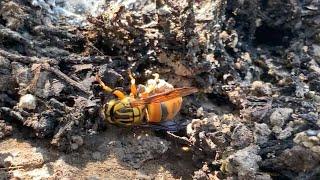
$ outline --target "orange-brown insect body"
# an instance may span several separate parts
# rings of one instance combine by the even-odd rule
[[[131,83],[131,93],[128,97],[118,90],[113,90],[107,86],[101,81],[99,77],[96,77],[104,91],[111,92],[116,95],[119,99],[114,99],[105,104],[103,108],[103,115],[108,122],[114,124],[127,126],[134,125],[138,125],[152,123],[152,124],[157,123],[168,120],[172,120],[177,114],[180,111],[182,102],[182,97],[193,93],[198,91],[196,88],[189,87],[179,88],[174,88],[160,92],[154,92],[157,90],[156,86],[147,86],[146,88],[147,90],[143,92],[137,92],[137,89],[135,85],[135,80],[130,73]]]
[[[159,103],[152,103],[148,105],[147,104],[147,109],[149,117],[148,117],[147,121],[151,123],[157,123],[161,121],[170,120],[172,120],[177,114],[180,111],[182,102],[182,97],[178,97],[173,99]]]

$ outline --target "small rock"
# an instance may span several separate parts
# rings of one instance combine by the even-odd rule
[[[296,134],[294,139],[293,140],[294,142],[298,144],[304,141],[307,141],[308,139],[308,137],[306,133],[305,132],[301,132],[301,133]]]
[[[204,180],[209,179],[208,175],[201,169],[199,170],[194,172],[193,179],[198,180]]]
[[[93,68],[93,65],[91,64],[75,64],[77,65],[73,65],[72,68],[74,68],[74,69],[76,73],[84,70],[89,70]]]
[[[272,131],[276,134],[280,134],[282,130],[282,128],[278,126],[274,126],[272,129]]]
[[[197,117],[200,117],[204,116],[204,111],[203,107],[201,107],[197,109],[197,114],[196,112]]]
[[[261,145],[267,142],[272,131],[269,129],[268,125],[264,123],[260,124],[259,123],[255,123],[254,138],[255,142],[260,145]]]
[[[4,69],[10,69],[11,67],[10,61],[2,56],[0,56],[0,66],[1,70]]]
[[[319,143],[319,138],[316,136],[310,136],[312,137],[308,137],[309,141],[315,143]]]
[[[314,152],[320,154],[320,146],[318,145],[319,146],[314,146],[310,149]]]
[[[65,85],[61,82],[58,80],[53,80],[53,81],[51,85],[52,92],[54,96],[59,96],[62,91],[65,87]]]
[[[17,84],[16,84],[15,80],[11,75],[7,75],[1,74],[1,71],[0,73],[0,91],[6,92],[10,91],[14,91],[14,88],[15,90]],[[7,83],[2,83],[2,82],[6,82]],[[0,100],[0,101],[4,101],[2,100]],[[0,68],[1,70],[1,66]]]
[[[11,64],[9,60],[1,56],[0,57],[0,72],[1,76],[8,75],[9,77],[7,79],[10,77],[12,79],[14,78],[11,75]],[[7,82],[5,81],[0,81],[3,82]],[[5,84],[7,83],[3,83],[1,84]]]
[[[103,65],[105,66],[100,66],[99,73],[101,76],[101,78],[104,82],[108,82],[108,86],[113,87],[117,87],[120,83],[121,81],[122,83],[123,79],[122,75],[112,69],[110,69],[106,66],[108,65]]]
[[[260,173],[256,175],[255,180],[272,180],[271,176],[267,173]]]
[[[242,148],[250,145],[253,141],[254,140],[252,132],[244,125],[239,125],[241,126],[236,127],[233,132],[231,136],[232,141],[231,144],[233,146],[238,148]]]
[[[72,141],[71,145],[71,149],[74,150],[78,149],[79,147],[83,145],[84,142],[82,137],[80,136],[72,136],[71,141]]]
[[[73,136],[72,139],[73,142],[80,145],[83,145],[83,138],[80,136]]]
[[[272,93],[271,84],[269,83],[265,83],[261,81],[254,81],[252,84],[251,89],[255,95],[260,96],[267,96],[272,95]]]
[[[320,88],[320,81],[316,79],[314,80],[313,80],[309,83],[309,87],[311,91],[314,91],[319,92]],[[315,99],[317,99],[317,95],[313,95],[313,99],[317,100]],[[312,94],[311,95],[312,97]]]
[[[275,126],[282,127],[287,120],[289,120],[290,117],[293,112],[293,109],[289,108],[278,108],[271,114],[270,118],[270,122],[272,126]]]
[[[279,139],[285,139],[291,136],[292,134],[293,128],[291,127],[286,127],[285,129],[281,131],[277,137]]]
[[[319,58],[320,58],[320,46],[315,44],[312,45],[314,57],[315,56]]]
[[[10,167],[11,166],[13,161],[13,157],[11,156],[6,157],[3,161],[5,163],[3,165],[6,167]]]
[[[71,150],[77,150],[79,147],[79,145],[74,143],[73,142],[70,146]]]
[[[1,120],[0,121],[0,139],[1,139],[12,134],[12,126],[6,124],[5,121]]]
[[[315,145],[311,142],[307,141],[303,142],[302,141],[302,145],[308,148],[311,148]]]
[[[279,161],[283,164],[285,165],[286,169],[291,170],[298,172],[302,172],[300,171],[302,170],[306,172],[311,170],[317,167],[319,167],[320,155],[310,149],[302,147],[303,146],[294,146],[293,148],[284,150],[284,152],[279,156]]]
[[[303,146],[307,148],[310,148],[312,151],[317,152],[319,148],[315,147],[320,145],[320,138],[317,136],[309,136],[306,132],[310,131],[309,132],[309,134],[311,130],[307,130],[309,131],[299,133],[295,135],[294,142]]]
[[[221,43],[232,48],[235,48],[238,43],[238,35],[236,31],[232,30],[230,33],[230,35],[227,31],[223,31],[219,34],[219,38],[221,41]]]
[[[319,134],[320,136],[320,131],[318,130],[307,130],[306,133],[308,136],[317,136]]]
[[[31,94],[27,94],[23,96],[20,99],[19,104],[18,102],[18,107],[25,109],[29,109],[31,110],[35,109],[37,104],[36,99],[36,97]]]
[[[226,161],[223,165],[222,168],[228,173],[233,174],[237,174],[240,179],[254,179],[256,173],[259,168],[258,162],[261,161],[261,156],[257,155],[259,147],[260,146],[250,146],[240,150],[233,154],[228,157]]]
[[[27,87],[31,80],[33,76],[32,75],[31,69],[17,62],[13,62],[11,63],[12,67],[12,74],[15,74],[15,76],[14,76],[18,84],[23,87]]]

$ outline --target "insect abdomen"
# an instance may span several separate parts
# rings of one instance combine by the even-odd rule
[[[181,107],[182,102],[182,98],[180,97],[178,97],[164,102],[158,103],[152,103],[147,106],[148,114],[148,122],[155,123],[162,121],[169,120],[173,119],[179,111]]]

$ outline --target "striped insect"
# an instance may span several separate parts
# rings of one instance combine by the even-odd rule
[[[198,91],[197,88],[192,87],[172,88],[166,88],[160,89],[157,83],[147,84],[146,86],[142,85],[136,86],[135,80],[129,71],[129,76],[131,80],[131,90],[130,95],[125,95],[125,93],[117,89],[113,89],[104,84],[104,82],[97,75],[96,78],[102,88],[105,92],[114,94],[118,99],[113,99],[103,105],[102,114],[107,121],[112,124],[120,125],[125,126],[137,125],[150,124],[156,124],[173,119],[181,109],[182,97],[189,95]],[[158,76],[156,76],[154,81],[158,81]]]

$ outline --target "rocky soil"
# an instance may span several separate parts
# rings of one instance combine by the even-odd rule
[[[320,175],[320,126],[319,113],[320,93],[320,2],[316,0],[202,0],[160,0],[156,1],[146,0],[133,1],[125,0],[112,1],[14,0],[1,0],[0,5],[0,179],[20,178],[25,179],[59,179],[63,178],[80,179],[289,179],[318,179]],[[193,86],[198,88],[199,92],[184,98],[183,107],[170,128],[163,126],[156,126],[123,128],[107,124],[100,116],[99,110],[104,103],[114,97],[103,93],[95,81],[96,73],[111,87],[122,88],[125,92],[129,92],[128,68],[134,73],[138,85],[143,84],[156,72],[166,81],[176,87]]]

